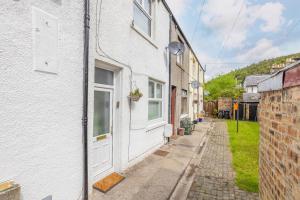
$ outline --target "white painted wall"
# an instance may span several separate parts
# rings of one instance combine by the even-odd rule
[[[83,57],[83,10],[84,6],[82,0],[26,0],[16,1],[1,1],[0,12],[0,72],[0,122],[0,182],[9,179],[14,180],[21,185],[21,192],[22,200],[40,200],[49,195],[53,195],[53,200],[78,200],[82,190],[82,174],[83,170],[82,155],[82,128],[81,124],[82,108],[82,79]],[[32,5],[58,18],[60,29],[59,35],[60,39],[60,48],[58,54],[58,74],[52,74],[33,71],[33,57],[32,14]]]
[[[93,85],[94,75],[95,59],[102,66],[117,68],[118,79],[120,83],[116,90],[116,101],[120,102],[119,109],[114,108],[118,114],[114,119],[114,140],[118,141],[114,148],[114,157],[119,158],[116,170],[122,170],[137,162],[156,149],[164,143],[163,131],[168,119],[168,52],[165,50],[169,43],[169,14],[163,5],[161,1],[156,1],[154,19],[154,37],[149,40],[142,34],[137,31],[132,27],[133,13],[133,1],[102,1],[101,17],[99,29],[99,44],[106,54],[121,62],[131,66],[133,71],[133,80],[137,87],[141,90],[144,95],[139,102],[133,104],[132,109],[131,130],[129,130],[130,118],[130,111],[128,97],[130,90],[130,83],[129,78],[130,72],[128,68],[123,65],[101,56],[97,52],[97,39],[91,41],[91,49],[95,54],[91,55],[90,70],[90,85]],[[152,122],[148,121],[148,82],[149,78],[155,79],[164,83],[164,90],[163,119]],[[99,15],[99,7],[97,12],[96,0],[91,4],[91,26],[92,38],[96,38],[96,16]],[[92,119],[93,99],[93,91],[91,88],[89,97],[90,99],[89,103],[90,114],[89,118]],[[90,123],[89,130],[90,138],[92,138],[92,132],[93,128]]]

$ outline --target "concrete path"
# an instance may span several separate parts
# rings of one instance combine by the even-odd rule
[[[241,190],[236,187],[234,182],[235,174],[231,166],[232,159],[231,154],[229,147],[229,140],[227,131],[227,127],[225,122],[216,122],[213,129],[209,132],[208,137],[208,141],[200,163],[197,168],[196,175],[190,190],[188,194],[188,200],[250,200],[254,200],[258,199],[258,194],[246,192]]]
[[[105,194],[95,190],[94,189],[92,199],[95,200],[163,200],[170,199],[180,181],[186,172],[190,170],[191,161],[201,153],[203,141],[207,132],[211,128],[211,123],[204,122],[197,125],[192,135],[179,137],[178,139],[171,142],[167,145],[165,145],[160,149],[169,152],[169,154],[165,156],[161,156],[152,154],[138,164],[129,169],[123,175],[127,178]],[[187,195],[189,191],[185,189]]]

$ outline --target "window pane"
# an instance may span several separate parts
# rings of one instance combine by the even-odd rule
[[[110,132],[110,113],[111,109],[110,100],[110,94],[109,92],[101,91],[95,91],[94,94],[94,131],[93,136],[95,137],[99,135],[105,134]]]
[[[155,119],[163,117],[162,116],[162,102],[158,101],[149,101],[148,110],[148,119],[151,120]]]
[[[156,98],[162,98],[162,85],[160,84],[156,84]]]
[[[151,36],[151,21],[143,12],[136,4],[135,2],[134,4],[134,25],[138,26],[139,28],[150,36]]]
[[[155,98],[154,93],[154,89],[155,85],[154,82],[149,81],[148,95],[149,97],[147,98]]]
[[[144,8],[146,12],[150,15],[151,15],[151,0],[144,0]]]
[[[113,85],[113,77],[114,75],[112,71],[105,70],[100,68],[95,67],[95,83],[109,85]]]
[[[181,100],[181,114],[187,114],[188,113],[187,108],[187,97],[182,97]]]

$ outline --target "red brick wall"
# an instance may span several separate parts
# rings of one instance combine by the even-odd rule
[[[289,200],[300,200],[300,88],[298,85],[297,87],[289,88],[283,90],[267,92],[262,93],[261,100],[259,107],[260,135],[260,154],[259,163],[260,185],[260,198],[264,200],[288,199]]]
[[[219,98],[218,99],[218,108],[219,112],[221,110],[230,110],[231,112],[232,106],[232,99],[230,98],[225,97],[221,97]]]

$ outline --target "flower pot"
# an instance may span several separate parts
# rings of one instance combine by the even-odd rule
[[[184,136],[184,133],[185,129],[183,128],[178,128],[177,133],[178,131],[178,135],[183,136]]]
[[[128,97],[131,101],[135,101],[135,102],[139,101],[140,97],[141,96],[130,96]]]

